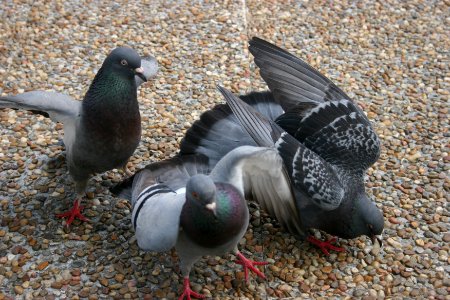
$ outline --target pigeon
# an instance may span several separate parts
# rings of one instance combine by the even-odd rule
[[[208,165],[208,158],[201,154],[178,156],[148,165],[133,176],[128,178],[111,189],[112,193],[126,199],[131,200],[132,208],[131,220],[139,247],[146,251],[167,251],[175,247],[180,259],[181,272],[184,279],[183,292],[179,299],[195,297],[204,299],[204,295],[191,291],[189,276],[193,264],[203,256],[210,255],[222,255],[232,250],[237,258],[236,263],[243,265],[247,282],[249,269],[262,278],[266,277],[256,266],[268,263],[253,261],[245,257],[238,249],[237,245],[245,233],[249,222],[249,211],[243,195],[243,183],[248,175],[243,175],[248,164],[255,164],[264,150],[258,147],[244,146],[232,150],[222,158],[210,173]]]
[[[219,87],[228,104],[245,129],[259,146],[271,149],[277,153],[281,160],[264,160],[260,164],[273,164],[266,169],[278,170],[282,169],[287,175],[284,191],[282,186],[254,184],[251,180],[246,190],[251,189],[255,199],[261,203],[262,207],[277,218],[281,224],[295,224],[286,227],[294,234],[320,247],[323,252],[328,255],[328,250],[343,251],[343,249],[332,245],[336,238],[323,242],[305,234],[309,229],[314,228],[348,239],[364,235],[369,236],[374,243],[382,244],[380,236],[383,230],[384,222],[382,213],[366,194],[364,186],[363,171],[365,166],[353,162],[363,155],[357,152],[363,147],[371,147],[371,142],[363,140],[369,137],[360,134],[363,126],[371,126],[356,115],[358,108],[347,101],[333,109],[323,116],[320,113],[312,118],[327,129],[317,134],[321,144],[315,146],[327,154],[322,156],[317,152],[309,148],[274,122],[268,119],[227,90]],[[342,122],[332,122],[331,125],[320,122],[335,114],[338,109],[343,115]],[[273,189],[284,195],[283,201],[267,196],[274,193]],[[348,157],[353,157],[350,161],[344,162]],[[345,152],[355,152],[352,156]],[[317,136],[309,135],[310,140]]]
[[[84,97],[83,101],[76,101],[71,97],[61,93],[42,91],[31,91],[16,95],[0,97],[0,108],[24,109],[41,114],[63,124],[64,128],[64,142],[69,173],[74,181],[77,195],[72,209],[65,213],[58,214],[57,217],[68,218],[65,225],[69,226],[75,218],[85,221],[89,221],[81,212],[83,208],[80,204],[89,178],[94,173],[99,173],[120,167],[126,169],[127,161],[138,145],[141,135],[141,126],[139,108],[137,100],[137,87],[156,74],[157,68],[156,60],[151,56],[142,59],[135,50],[127,47],[118,47],[107,56]]]
[[[349,220],[348,224],[339,220],[328,219],[329,226],[317,220],[322,211],[312,205],[296,206],[301,201],[287,198],[276,205],[275,201],[260,200],[270,191],[261,192],[258,197],[245,195],[261,203],[287,230],[300,238],[305,238],[322,249],[323,253],[328,254],[327,249],[340,251],[344,249],[333,246],[334,238],[324,242],[317,240],[313,236],[305,237],[305,228],[317,228],[343,238],[353,238],[364,234],[381,243],[380,237],[375,237],[382,233],[384,222],[382,214],[368,198],[364,191],[363,178],[366,169],[378,159],[380,151],[380,142],[368,119],[347,95],[322,74],[298,58],[288,52],[258,38],[253,38],[250,42],[250,51],[254,54],[256,63],[261,69],[261,75],[268,84],[271,92],[253,92],[240,98],[267,119],[275,123],[301,143],[324,159],[327,163],[345,174],[338,177],[349,177],[348,180],[354,182],[353,187],[358,187],[360,195],[352,201],[343,201],[333,216],[345,215],[345,211],[358,207]],[[262,140],[259,145],[242,127],[228,107],[221,104],[204,113],[200,117],[187,132],[180,145],[180,154],[185,155],[199,153],[209,156],[211,168],[231,149],[245,145],[273,147],[272,141]],[[299,211],[308,216],[301,221]],[[363,216],[365,208],[371,211]]]

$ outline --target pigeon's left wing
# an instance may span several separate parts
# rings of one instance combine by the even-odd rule
[[[376,133],[364,113],[352,102],[348,100],[341,100],[321,103],[314,108],[309,110],[301,116],[295,111],[289,111],[285,114],[280,116],[275,122],[283,128],[287,128],[288,132],[307,147],[316,153],[326,161],[343,169],[353,172],[363,172],[370,166],[378,160],[380,153],[380,141]]]
[[[271,144],[281,157],[288,173],[295,187],[308,195],[315,204],[322,209],[327,210],[331,210],[337,208],[340,204],[344,195],[344,189],[333,167],[318,155],[306,147],[274,123],[256,112],[254,109],[236,97],[226,89],[219,87],[227,102],[231,109],[243,126],[257,143],[259,145],[269,147]]]
[[[162,184],[154,184],[144,189],[136,200],[133,205],[132,222],[136,234],[137,242],[140,248],[147,251],[167,251],[174,247],[178,238],[181,211],[185,202],[185,194],[184,190],[174,191]]]

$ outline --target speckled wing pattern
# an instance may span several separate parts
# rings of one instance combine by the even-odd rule
[[[300,143],[285,131],[276,142],[275,146],[283,159],[284,163],[296,186],[308,194],[313,202],[321,208],[325,210],[331,210],[337,208],[341,202],[344,196],[344,190],[340,181],[332,166],[318,155]]]
[[[325,102],[310,110],[297,126],[297,130],[292,133],[294,137],[323,158],[324,160],[345,170],[357,172],[365,171],[369,166],[376,162],[380,154],[380,140],[363,112],[350,101],[345,100]],[[275,121],[281,126],[292,121],[283,115]],[[291,129],[295,126],[290,125]]]
[[[255,57],[255,63],[261,68],[261,75],[286,112],[277,119],[276,123],[325,160],[330,163],[351,172],[363,172],[378,159],[380,152],[380,142],[367,117],[350,99],[345,93],[326,77],[305,62],[284,50],[261,39],[253,38],[250,42],[250,50]]]
[[[273,122],[264,118],[251,107],[239,99],[226,89],[219,87],[231,109],[243,126],[260,146],[266,146],[270,144],[277,150],[283,161],[289,175],[294,182],[295,186],[301,189],[310,196],[313,202],[321,208],[325,210],[330,210],[338,207],[344,195],[344,191],[339,180],[332,167],[318,155],[307,148]]]

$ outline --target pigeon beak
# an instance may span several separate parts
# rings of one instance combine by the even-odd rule
[[[139,77],[145,82],[147,81],[147,79],[144,74],[144,69],[141,67],[135,69],[135,74]]]
[[[204,206],[214,214],[215,217],[216,215],[216,202],[212,202],[212,203],[207,204]]]

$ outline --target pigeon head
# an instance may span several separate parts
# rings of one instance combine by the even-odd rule
[[[108,66],[120,74],[128,78],[132,79],[135,75],[139,77],[144,81],[147,81],[147,79],[144,75],[144,71],[141,65],[141,58],[136,51],[131,48],[125,47],[118,47],[113,50],[108,56],[105,60],[103,66]]]
[[[356,203],[356,208],[354,212],[355,214],[352,220],[353,222],[352,226],[354,236],[367,235],[374,243],[376,239],[382,245],[381,236],[384,226],[384,220],[383,216],[381,212],[377,207],[367,196],[366,194],[361,195]]]
[[[198,174],[190,178],[186,186],[186,194],[187,200],[194,205],[202,207],[216,215],[216,186],[212,179],[208,176],[202,174]]]

